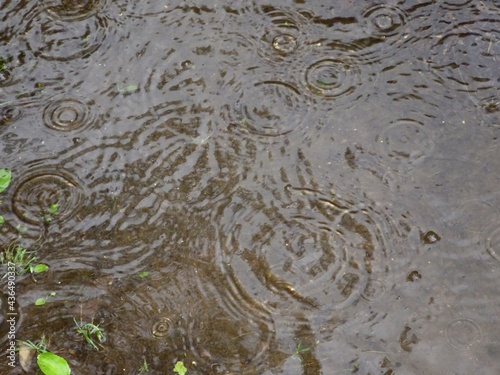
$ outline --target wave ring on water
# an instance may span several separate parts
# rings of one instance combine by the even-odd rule
[[[151,328],[151,332],[154,337],[162,337],[166,336],[171,332],[172,328],[172,323],[170,319],[166,317],[163,317],[154,322]]]
[[[445,334],[448,341],[450,345],[456,349],[461,350],[466,350],[481,341],[482,337],[482,330],[480,326],[474,321],[470,319],[457,319],[450,322],[446,328]]]
[[[89,105],[78,99],[69,98],[53,100],[49,105],[46,106],[43,115],[44,124],[51,129],[66,132],[72,131],[86,127],[91,117]]]
[[[84,20],[97,14],[107,7],[108,0],[90,0],[80,1],[58,0],[44,0],[40,2],[45,13],[54,20],[66,22],[72,22]]]
[[[90,122],[90,110],[88,105],[81,100],[70,98],[55,100],[45,107],[43,118],[46,126],[54,130],[66,132],[72,131],[86,127]]]
[[[406,24],[406,15],[401,9],[383,4],[379,4],[373,6],[366,10],[363,16],[366,25],[372,35],[379,37],[387,37],[396,35],[400,33],[400,27]]]
[[[235,107],[240,117],[239,124],[253,134],[264,136],[280,136],[288,133],[301,124],[303,118],[307,112],[307,107],[304,99],[298,89],[292,85],[284,82],[276,81],[265,81],[256,83],[251,87],[246,89],[237,101]]]
[[[80,185],[72,175],[65,171],[58,169],[59,170],[36,171],[23,178],[15,190],[12,203],[13,210],[20,220],[32,224],[39,224],[45,222],[61,222],[70,217],[74,211],[78,208],[81,203],[83,196],[82,190]],[[51,212],[50,207],[57,204],[57,208],[56,212]]]
[[[334,59],[325,59],[317,62],[308,67],[305,74],[306,83],[308,88],[313,94],[330,98],[334,98],[347,95],[354,91],[358,76],[358,70],[345,61]]]

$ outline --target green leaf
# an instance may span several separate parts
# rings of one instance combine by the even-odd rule
[[[149,274],[149,271],[145,271],[140,273],[137,275],[141,278],[144,278],[148,276],[149,276],[150,272]]]
[[[187,371],[187,369],[184,365],[182,361],[178,361],[175,365],[173,371],[180,375],[185,375]]]
[[[55,214],[57,213],[59,209],[59,204],[57,203],[55,203],[50,205],[48,210],[50,214]]]
[[[9,185],[11,180],[11,171],[8,169],[0,169],[0,193],[4,191]]]
[[[45,304],[46,302],[46,298],[39,298],[35,301],[35,305],[37,306],[41,306]]]
[[[37,363],[41,371],[46,375],[69,375],[71,371],[69,365],[65,359],[50,352],[45,352],[37,356]]]
[[[2,215],[0,215],[0,225],[4,223],[4,219]]]
[[[35,273],[41,273],[46,271],[49,267],[48,265],[41,263],[32,268],[32,272]]]

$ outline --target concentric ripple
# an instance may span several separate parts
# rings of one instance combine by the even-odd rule
[[[474,321],[470,319],[457,319],[450,322],[446,328],[445,334],[449,344],[453,347],[458,350],[466,350],[473,346],[478,344],[482,338],[482,330],[480,326]]]
[[[225,208],[221,221],[227,223],[221,230],[220,266],[234,284],[247,286],[249,295],[262,302],[266,301],[280,313],[307,309],[320,310],[327,306],[340,309],[354,302],[364,295],[366,300],[374,300],[383,296],[385,292],[384,282],[380,278],[389,264],[393,249],[390,240],[398,241],[402,234],[397,226],[384,212],[377,207],[317,190],[288,186],[284,190],[289,200],[279,207],[268,206],[257,197],[249,193],[244,193]]]
[[[69,61],[78,58],[86,57],[98,50],[105,40],[110,29],[107,19],[97,15],[88,19],[82,21],[60,24],[62,23],[51,21],[47,22],[46,18],[42,14],[32,20],[38,30],[32,32],[32,36],[28,39],[29,49],[34,51],[35,56],[49,60],[64,61]]]
[[[18,106],[11,105],[8,105],[0,107],[0,126],[5,125],[7,124],[15,121],[21,117],[22,113]]]
[[[395,36],[401,32],[401,27],[406,24],[406,14],[399,8],[383,4],[377,4],[366,10],[363,16],[365,26],[371,35],[384,38]]]
[[[15,190],[13,198],[13,209],[20,220],[33,224],[39,224],[45,222],[62,222],[71,216],[79,207],[83,199],[83,194],[81,186],[77,179],[71,174],[61,169],[35,171],[30,173],[21,180]],[[52,211],[50,207],[56,204],[58,209]]]
[[[57,21],[72,22],[84,20],[97,14],[106,8],[108,0],[86,0],[82,1],[62,0],[39,0],[41,6],[48,16]]]
[[[301,126],[304,118],[308,111],[305,99],[297,88],[290,84],[279,81],[262,81],[256,83],[251,86],[244,89],[241,95],[236,101],[235,106],[234,105],[237,118],[233,120],[239,123],[241,128],[245,129],[252,134],[263,136],[278,136],[286,134]]]
[[[49,128],[57,131],[68,132],[84,129],[92,123],[92,116],[90,106],[94,104],[92,100],[86,103],[80,99],[72,98],[53,99],[45,108],[43,116],[45,125]]]
[[[346,96],[354,92],[358,83],[359,75],[359,71],[356,66],[353,66],[347,61],[332,59],[325,59],[317,62],[308,67],[305,74],[305,79],[308,87],[311,92],[316,95],[328,98],[335,98],[341,96]]]
[[[389,157],[394,161],[399,163],[403,162],[411,164],[424,158],[432,154],[434,147],[434,142],[428,132],[425,128],[425,124],[419,121],[408,118],[406,119],[398,119],[389,124],[375,139],[379,146],[383,148]]]

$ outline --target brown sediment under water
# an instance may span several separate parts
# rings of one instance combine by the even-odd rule
[[[394,1],[197,1],[25,0],[0,4],[0,167],[12,170],[12,184],[0,195],[2,276],[7,272],[7,252],[18,244],[49,269],[42,273],[26,272],[15,277],[15,303],[10,305],[8,279],[1,280],[0,321],[0,374],[36,373],[36,359],[8,364],[13,320],[16,340],[38,341],[44,335],[47,349],[67,360],[74,374],[173,374],[175,363],[182,362],[190,374],[359,374],[363,375],[500,374],[500,332],[500,95],[500,7],[496,0]],[[97,352],[78,333],[74,322],[99,324],[105,338]],[[35,306],[36,299],[47,297],[44,305]]]

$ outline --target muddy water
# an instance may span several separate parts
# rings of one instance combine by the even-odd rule
[[[47,1],[4,1],[1,6],[0,137],[0,167],[13,170],[13,184],[2,194],[0,238],[4,248],[15,239],[50,267],[46,274],[17,276],[17,340],[36,340],[45,334],[50,350],[68,359],[74,374],[137,374],[145,361],[151,374],[170,374],[176,361],[183,361],[190,374],[500,374],[499,354],[500,191],[499,110],[500,6],[494,0],[283,2],[200,1],[146,2],[96,0],[84,2]],[[102,349],[96,352],[77,336],[72,318],[99,323],[107,336]],[[3,298],[1,373],[21,373],[7,365],[7,303]],[[34,306],[34,300],[56,291],[44,306]],[[58,212],[52,215],[47,208],[58,202]]]

